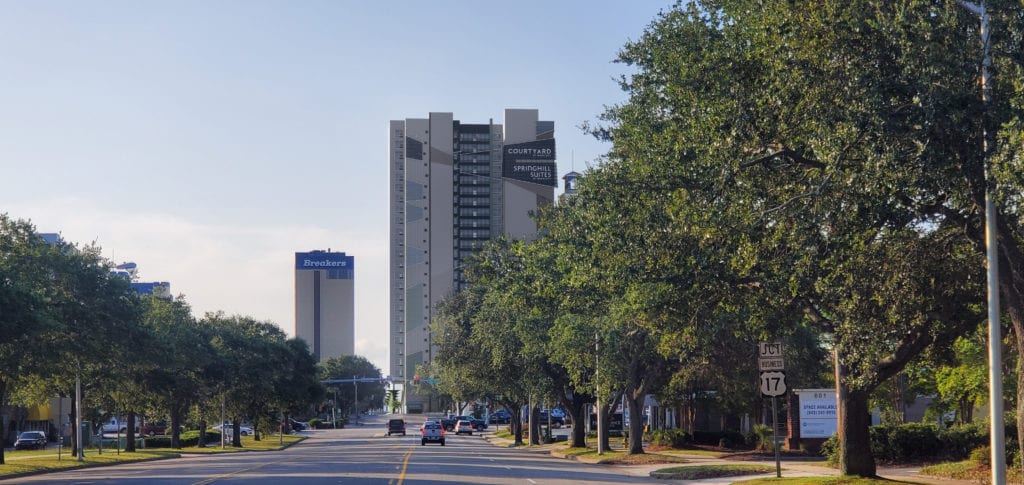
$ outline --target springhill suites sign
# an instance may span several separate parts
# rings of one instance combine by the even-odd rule
[[[554,138],[523,143],[503,145],[503,178],[557,187],[557,179],[555,159],[556,155]]]
[[[354,270],[354,256],[345,256],[345,253],[323,252],[310,252],[306,253],[295,253],[296,261],[295,270]]]

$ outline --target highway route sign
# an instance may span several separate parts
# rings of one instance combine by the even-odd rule
[[[787,392],[787,388],[785,378],[785,373],[781,371],[762,371],[760,374],[760,390],[762,394],[767,397],[774,397],[783,395]]]
[[[761,342],[758,346],[758,367],[760,371],[780,371],[784,370],[784,361],[782,353],[782,342]]]

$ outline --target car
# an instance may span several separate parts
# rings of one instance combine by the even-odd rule
[[[41,449],[45,448],[47,441],[46,435],[41,431],[26,431],[19,434],[14,445],[14,450],[33,449]]]
[[[147,423],[143,428],[142,432],[148,436],[164,435],[167,433],[168,425],[164,422],[156,422],[154,423]]]
[[[402,419],[390,419],[386,425],[387,429],[387,435],[390,436],[393,434],[401,433],[402,437],[406,435],[406,422]]]
[[[489,419],[491,423],[496,424],[505,424],[510,423],[511,419],[511,414],[507,410],[503,409],[499,409],[490,414]]]
[[[101,428],[101,432],[105,434],[110,433],[119,433],[123,434],[127,432],[127,423],[123,423],[116,417],[111,417]],[[140,432],[138,421],[136,421],[135,427],[136,434]]]
[[[299,421],[289,418],[289,424],[292,430],[297,432],[307,430],[309,427],[308,423]]]
[[[467,420],[458,420],[455,426],[454,431],[456,435],[465,433],[471,436],[473,433],[474,428],[471,422]]]
[[[564,418],[551,415],[550,420],[547,412],[544,411],[539,412],[538,421],[541,426],[546,426],[550,423],[553,428],[558,428],[563,427],[565,423]],[[529,414],[526,415],[527,423],[529,420]]]
[[[220,431],[224,428],[227,428],[225,433],[230,435],[233,431],[233,423],[226,423],[223,425],[219,425],[212,428],[215,430]],[[240,436],[248,436],[253,435],[254,431],[252,427],[242,425],[239,430]]]
[[[472,418],[468,421],[470,421],[472,425],[474,430],[481,431],[487,429],[488,425],[484,420]]]
[[[436,442],[443,446],[445,445],[445,429],[441,424],[429,421],[424,423],[423,427],[421,429],[421,446],[425,446],[426,443],[431,442]]]

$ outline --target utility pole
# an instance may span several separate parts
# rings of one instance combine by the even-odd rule
[[[1003,402],[1001,366],[1001,341],[997,235],[995,197],[996,183],[989,165],[991,149],[987,121],[988,107],[991,97],[991,86],[989,68],[991,64],[989,19],[984,0],[976,3],[959,0],[958,5],[980,16],[980,41],[983,52],[981,71],[981,84],[983,108],[982,121],[982,146],[985,181],[985,231],[987,270],[988,312],[988,332],[990,433],[991,463],[991,484],[1002,485],[1006,483],[1005,442],[1003,414]]]
[[[598,335],[595,333],[595,378],[596,394],[595,398],[597,437],[598,443],[597,449],[599,455],[603,455],[605,451],[605,441],[604,436],[606,431],[603,425],[603,409],[600,396],[599,365],[599,342]]]

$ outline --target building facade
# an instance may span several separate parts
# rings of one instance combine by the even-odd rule
[[[307,342],[311,351],[320,361],[344,355],[354,355],[355,330],[354,317],[354,256],[328,251],[295,252],[295,335]]]
[[[536,234],[536,224],[530,215],[537,207],[553,203],[557,182],[555,158],[554,121],[540,121],[537,109],[505,109],[503,123],[466,124],[454,119],[453,113],[430,113],[428,117],[391,121],[389,135],[390,195],[390,374],[399,381],[411,381],[418,365],[431,362],[436,352],[430,330],[430,321],[437,303],[464,284],[462,269],[465,260],[481,248],[484,242],[505,235],[517,239],[529,239]],[[406,401],[407,405],[416,404],[412,395]]]

